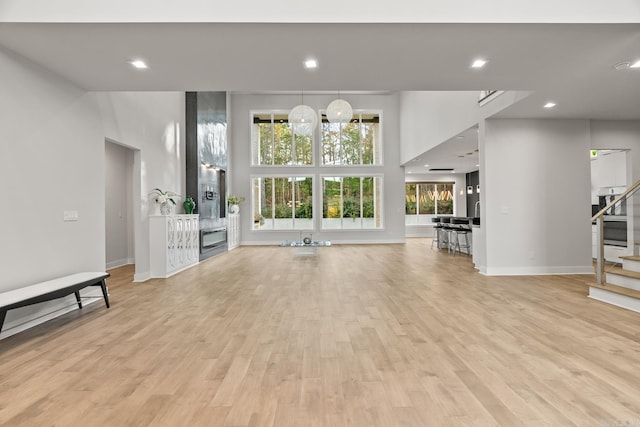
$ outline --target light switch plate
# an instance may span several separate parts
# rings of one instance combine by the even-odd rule
[[[78,219],[78,211],[64,211],[63,215],[64,221],[77,221]]]

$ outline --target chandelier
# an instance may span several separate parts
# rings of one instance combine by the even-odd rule
[[[346,123],[350,122],[353,116],[353,110],[350,104],[346,101],[342,99],[338,98],[330,103],[327,108],[326,113],[327,118],[329,122],[334,123]]]
[[[313,134],[313,130],[318,126],[318,117],[314,109],[309,106],[304,104],[304,99],[302,94],[302,103],[294,107],[289,113],[288,120],[292,127],[293,134],[304,136],[310,136]]]

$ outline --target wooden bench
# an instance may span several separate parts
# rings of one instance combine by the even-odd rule
[[[1,330],[8,310],[52,300],[64,297],[71,294],[75,294],[78,306],[82,310],[82,304],[79,290],[89,286],[100,286],[102,290],[107,309],[110,307],[105,279],[111,274],[103,272],[83,272],[32,285],[25,287],[0,293],[0,332]]]

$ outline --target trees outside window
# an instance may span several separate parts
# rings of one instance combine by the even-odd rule
[[[305,136],[292,133],[292,128],[288,121],[288,113],[264,112],[266,113],[253,113],[252,132],[252,164],[263,166],[313,165],[313,140],[312,135]]]
[[[254,220],[253,229],[258,230],[308,230],[313,228],[313,177],[297,176],[289,176],[287,177],[256,177],[252,179],[252,199]]]
[[[379,229],[383,228],[382,197],[382,149],[380,112],[355,112],[352,121],[342,124],[329,123],[323,114],[319,131],[307,136],[293,134],[292,127],[288,122],[288,111],[260,111],[251,113],[252,167],[269,167],[269,172],[264,173],[264,169],[252,178],[252,193],[251,200],[254,219],[253,230],[311,230],[318,226],[322,229]],[[379,175],[346,175],[340,172],[334,176],[320,176],[317,168],[310,172],[314,164],[314,145],[319,148],[320,165],[326,170],[333,166],[337,172],[343,166],[378,166]],[[313,177],[319,177],[323,192],[316,194],[317,216],[322,208],[322,218],[314,222],[314,210]]]
[[[380,114],[374,113],[356,113],[350,123],[329,123],[325,115],[322,115],[321,142],[322,165],[382,165],[381,152]]]
[[[382,184],[382,178],[377,176],[323,176],[322,180],[323,192],[323,212],[322,229],[371,229],[382,228],[381,196]]]
[[[431,217],[435,215],[453,215],[454,211],[454,182],[422,182],[420,183],[406,183],[405,188],[405,221],[407,225],[426,224],[431,222]]]

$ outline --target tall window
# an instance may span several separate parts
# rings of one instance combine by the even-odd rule
[[[382,178],[375,176],[326,176],[322,178],[323,196],[323,208],[322,229],[378,229],[383,227],[381,210],[382,196]]]
[[[289,165],[313,165],[313,139],[311,135],[305,136],[292,133],[291,126],[288,122],[288,112],[277,113],[272,111],[263,113],[253,113],[252,126],[252,164],[261,166],[268,165],[280,166]]]
[[[306,230],[313,229],[313,178],[306,176],[289,176],[287,177],[257,177],[252,179],[252,199],[254,218],[253,230]]]
[[[322,115],[321,141],[322,165],[382,165],[381,148],[380,114],[376,113],[355,113],[350,123],[341,124],[328,122],[326,116]]]
[[[433,182],[422,182],[420,183],[407,183],[405,194],[405,220],[406,224],[425,224],[430,222],[431,216],[438,215],[453,215],[454,209],[454,182],[439,183]]]

